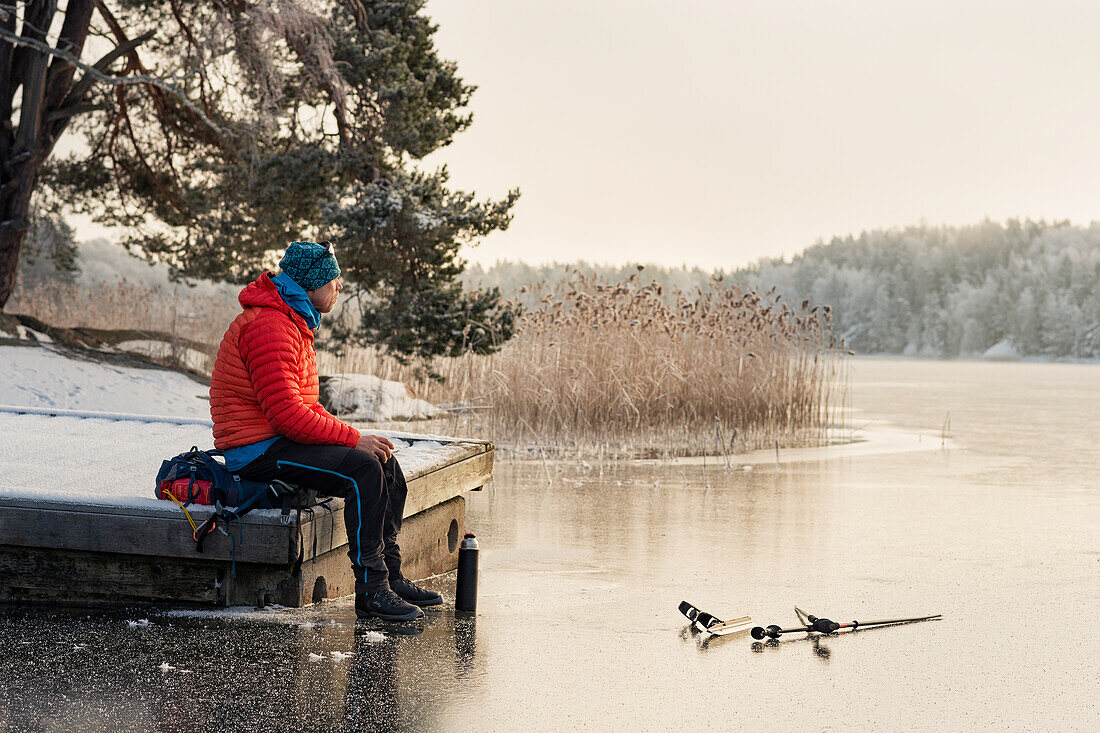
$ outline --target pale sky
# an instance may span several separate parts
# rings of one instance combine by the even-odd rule
[[[462,251],[469,260],[490,266],[495,260],[645,262],[733,269],[767,256],[792,255],[819,240],[872,228],[1024,218],[1066,219],[1085,225],[1100,215],[1100,2],[1060,0],[429,0],[425,11],[439,26],[435,42],[441,56],[457,62],[462,79],[479,87],[472,100],[473,126],[424,162],[431,168],[447,163],[455,187],[498,199],[514,186],[523,190],[512,227]],[[79,237],[111,234],[78,218]]]
[[[428,0],[427,12],[440,27],[435,42],[442,56],[458,62],[461,77],[479,87],[473,98],[474,125],[428,161],[432,166],[447,162],[454,186],[497,198],[516,185],[523,191],[511,228],[464,252],[470,260],[650,262],[733,268],[766,256],[791,255],[823,237],[920,222],[958,224],[1015,217],[1066,219],[1085,225],[1100,214],[1100,2],[937,0],[677,0]]]

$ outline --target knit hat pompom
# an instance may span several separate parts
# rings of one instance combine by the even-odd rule
[[[320,288],[340,275],[340,269],[330,242],[319,243],[304,241],[295,241],[290,244],[279,264],[281,270],[305,290],[310,291]]]

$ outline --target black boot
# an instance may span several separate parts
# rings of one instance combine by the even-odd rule
[[[418,587],[406,578],[398,576],[390,579],[390,587],[399,597],[408,602],[417,606],[424,607],[439,605],[444,601],[439,593]]]
[[[418,619],[425,614],[417,607],[405,602],[388,587],[368,593],[357,593],[355,601],[356,615],[360,618],[378,618],[391,621],[410,621]]]

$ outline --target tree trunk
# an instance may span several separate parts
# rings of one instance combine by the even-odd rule
[[[4,191],[4,195],[0,201],[0,312],[4,309],[15,287],[21,251],[28,229],[31,197],[41,168],[41,162],[37,160],[30,160],[16,167],[16,174],[11,181],[4,181],[0,189]]]
[[[50,115],[65,107],[74,107],[82,101],[88,87],[84,85],[74,99],[68,99],[76,69],[70,62],[28,46],[5,41],[0,44],[0,191],[0,312],[4,309],[14,290],[22,248],[29,225],[30,204],[44,163],[68,123],[71,112],[51,121]],[[66,6],[64,20],[56,47],[79,58],[88,33],[95,0],[70,0]],[[36,0],[25,5],[22,37],[43,41],[57,9],[57,0]],[[13,98],[21,87],[22,91],[18,130],[13,125]],[[9,33],[15,33],[15,13],[9,12],[0,24]]]

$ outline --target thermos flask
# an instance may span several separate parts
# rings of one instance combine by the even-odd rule
[[[455,602],[455,611],[473,612],[476,610],[477,592],[478,556],[478,541],[474,534],[466,533],[460,545],[456,585]]]

